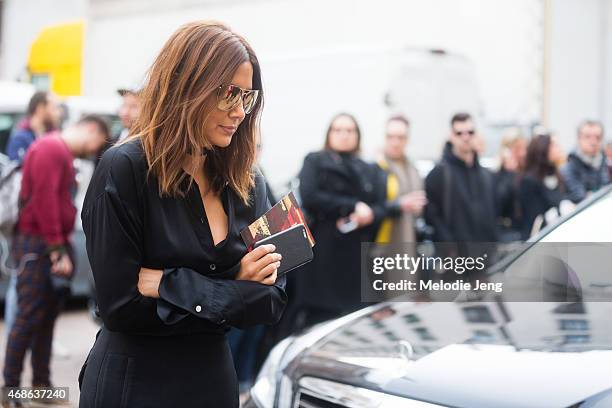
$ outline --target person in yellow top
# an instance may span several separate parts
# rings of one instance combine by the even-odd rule
[[[415,218],[420,214],[427,201],[423,188],[423,182],[416,169],[406,155],[405,151],[409,140],[409,121],[403,116],[391,116],[386,123],[386,130],[384,151],[377,164],[386,174],[386,216],[381,225],[376,238],[376,243],[416,243],[415,224]]]

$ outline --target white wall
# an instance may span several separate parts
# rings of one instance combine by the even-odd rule
[[[612,118],[610,114],[612,106],[612,77],[608,74],[612,66],[612,55],[610,51],[612,30],[608,23],[612,20],[612,8],[607,0],[551,0],[550,94],[549,99],[549,126],[555,131],[566,149],[572,148],[575,142],[576,128],[580,121],[586,118],[600,119],[610,125]]]
[[[603,68],[601,74],[603,82],[600,86],[600,90],[602,103],[601,110],[602,119],[607,130],[607,139],[612,141],[612,72],[610,72],[612,68],[612,2],[605,0],[601,0],[602,6],[601,12],[604,19],[601,24],[603,29],[603,42],[601,50],[602,54]]]
[[[198,19],[217,19],[227,23],[251,42],[265,68],[266,61],[294,59],[332,49],[407,46],[419,48],[439,48],[468,57],[475,68],[479,95],[484,112],[472,112],[494,123],[531,122],[539,119],[542,105],[542,0],[457,0],[405,1],[383,0],[322,0],[300,1],[296,0],[224,1],[209,0],[200,3],[190,0],[174,3],[155,0],[148,3],[138,0],[93,0],[91,4],[85,54],[84,91],[86,95],[111,95],[118,86],[141,78],[166,39],[183,23]],[[280,156],[293,163],[283,167],[285,180],[301,165],[302,149],[293,157],[279,151],[271,151],[270,146],[287,147],[287,138],[312,139],[309,143],[317,148],[322,144],[326,123],[334,113],[348,109],[340,104],[331,111],[308,117],[308,131],[292,132],[305,119],[298,119],[280,132],[266,132],[263,160],[266,169]],[[365,131],[365,145],[381,142],[383,118],[378,107],[382,100],[371,100],[372,110],[370,115],[359,114],[358,118]],[[416,124],[412,150],[422,150],[423,145],[431,145],[428,150],[438,152],[442,135],[433,135],[418,131]],[[317,78],[302,79],[309,73],[296,70],[294,76],[283,73],[284,88],[297,87]],[[263,122],[275,114],[273,101],[268,97]],[[263,71],[264,81],[279,83],[272,70]],[[294,114],[297,119],[306,109],[296,104]],[[354,60],[345,62],[346,70],[351,70]],[[307,107],[317,103],[316,99],[303,102]],[[466,106],[473,100],[474,96],[466,97]],[[443,117],[441,121],[446,124],[450,118]]]
[[[400,44],[409,46],[442,48],[465,55],[475,63],[488,118],[496,122],[515,120],[531,121],[541,112],[541,0],[434,0],[426,2],[415,0],[398,1],[388,0],[372,1],[368,0],[256,1],[232,1],[223,3],[210,0],[198,7],[193,0],[174,3],[167,2],[166,9],[156,0],[148,8],[139,0],[122,1],[96,0],[92,2],[85,70],[85,93],[94,95],[108,93],[122,82],[141,75],[165,40],[179,25],[190,20],[212,18],[225,21],[248,38],[262,59],[279,55],[328,47],[359,44]],[[109,60],[120,60],[122,64],[108,64]]]
[[[2,36],[2,58],[0,62],[0,79],[9,80],[16,80],[23,77],[26,68],[30,47],[43,27],[50,25],[74,21],[85,18],[87,11],[88,0],[4,0]]]

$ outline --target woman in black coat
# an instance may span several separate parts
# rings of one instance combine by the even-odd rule
[[[525,169],[520,177],[519,190],[521,237],[524,241],[531,236],[534,224],[539,215],[543,218],[540,228],[546,226],[545,213],[552,208],[556,209],[558,214],[560,202],[565,198],[565,188],[558,170],[558,163],[563,160],[562,150],[554,138],[549,134],[538,134],[533,137],[528,146],[527,151]]]
[[[150,70],[148,81],[139,96],[142,102],[141,114],[131,137],[125,142],[108,150],[103,156],[94,174],[85,199],[82,218],[103,324],[79,377],[81,407],[238,407],[238,387],[231,354],[225,336],[229,326],[240,327],[275,323],[280,317],[287,300],[284,290],[285,279],[276,276],[280,258],[271,245],[259,247],[248,254],[239,232],[270,208],[264,178],[254,166],[257,125],[261,109],[261,78],[257,58],[244,39],[218,23],[196,22],[181,27],[166,44]]]
[[[359,309],[361,305],[361,279],[360,264],[361,242],[373,241],[379,221],[383,218],[385,195],[377,185],[376,178],[381,176],[374,166],[361,160],[358,155],[360,147],[360,132],[356,120],[349,114],[339,114],[332,120],[327,133],[324,150],[306,155],[300,175],[300,194],[303,207],[307,214],[315,241],[314,260],[303,269],[289,278],[295,280],[296,295],[290,308],[295,330]],[[354,230],[344,233],[339,230],[346,221],[356,226]]]
[[[503,135],[500,152],[500,168],[494,175],[495,194],[498,213],[498,237],[501,242],[511,242],[521,240],[521,234],[520,230],[521,226],[520,213],[521,215],[519,196],[519,176],[524,170],[528,142],[516,128],[511,128]]]

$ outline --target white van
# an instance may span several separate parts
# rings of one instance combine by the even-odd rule
[[[324,143],[325,133],[330,120],[338,112],[348,112],[355,116],[362,130],[362,150],[365,159],[374,159],[384,140],[384,124],[389,115],[401,113],[411,121],[411,140],[408,153],[425,173],[430,169],[433,161],[440,157],[443,145],[448,136],[450,118],[456,111],[466,111],[472,114],[481,125],[484,121],[474,66],[467,58],[440,50],[370,47],[360,45],[352,48],[318,50],[291,55],[267,56],[262,54],[261,61],[266,98],[262,124],[262,166],[271,185],[280,192],[284,190],[287,182],[299,172],[303,158],[308,152],[320,149]]]

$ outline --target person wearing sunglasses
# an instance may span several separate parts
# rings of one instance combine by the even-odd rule
[[[445,146],[441,160],[427,176],[425,182],[426,195],[428,202],[425,208],[426,222],[434,228],[434,241],[439,242],[453,242],[457,243],[474,242],[495,242],[497,238],[496,229],[496,204],[492,173],[478,163],[478,154],[474,147],[474,139],[477,133],[472,117],[466,113],[457,113],[452,117],[449,139]],[[466,246],[461,244],[453,251],[455,255],[468,256]]]
[[[248,252],[239,232],[270,208],[264,177],[255,165],[256,139],[263,102],[262,81],[258,59],[246,40],[218,22],[193,22],[178,29],[166,43],[150,69],[145,85],[139,94],[141,110],[130,137],[106,152],[95,171],[85,199],[82,218],[103,326],[80,373],[80,407],[121,407],[238,407],[238,384],[230,350],[225,335],[230,326],[241,328],[278,322],[287,301],[284,276],[277,279],[276,271],[282,261],[271,244]]]

